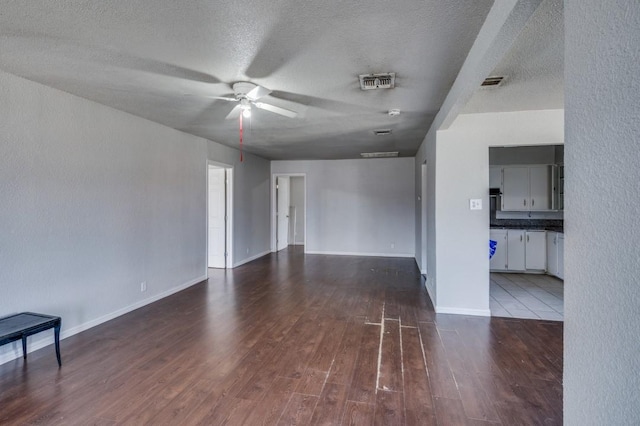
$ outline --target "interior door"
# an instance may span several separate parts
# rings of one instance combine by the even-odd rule
[[[277,197],[277,210],[276,214],[277,218],[276,222],[277,224],[277,251],[284,249],[288,246],[289,236],[289,217],[290,195],[290,177],[277,177],[276,185]]]
[[[224,168],[210,167],[208,173],[208,215],[208,267],[213,268],[225,268],[226,229],[226,182],[226,172]]]

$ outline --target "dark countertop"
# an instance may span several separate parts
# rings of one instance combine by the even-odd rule
[[[507,229],[529,230],[534,231],[538,230],[549,231],[555,232],[564,233],[563,227],[535,226],[497,226],[491,225],[489,229],[502,229],[509,230]]]
[[[534,230],[542,230],[564,233],[563,220],[557,220],[553,219],[545,220],[511,219],[493,219],[490,223],[490,229],[511,229]]]

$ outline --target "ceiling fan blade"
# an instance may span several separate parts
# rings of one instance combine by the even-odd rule
[[[254,101],[259,99],[270,94],[271,90],[261,86],[256,86],[255,88],[249,91],[246,95],[246,97],[250,100]]]
[[[208,98],[222,100],[234,102],[239,100],[238,99],[230,97],[226,97],[210,96],[205,96]]]
[[[225,119],[234,119],[238,118],[241,112],[242,112],[242,108],[240,104],[238,104],[232,109],[226,117]]]
[[[273,105],[260,102],[254,102],[253,104],[258,108],[274,113],[291,118],[295,118],[298,114],[297,112],[283,108],[279,107]]]

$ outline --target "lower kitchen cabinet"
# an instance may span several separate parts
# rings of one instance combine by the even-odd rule
[[[547,246],[546,231],[528,231],[516,229],[490,229],[490,238],[497,242],[496,251],[490,262],[490,270],[494,271],[533,272],[544,272],[547,268]]]
[[[546,231],[525,231],[525,270],[546,271]]]
[[[547,273],[562,279],[564,278],[564,234],[555,232],[547,232]]]
[[[496,242],[496,250],[491,258],[490,263],[490,269],[496,271],[502,271],[507,270],[507,230],[495,230],[491,229],[490,232],[490,239]]]
[[[507,269],[511,271],[524,271],[526,266],[525,259],[525,230],[510,230],[507,231]]]

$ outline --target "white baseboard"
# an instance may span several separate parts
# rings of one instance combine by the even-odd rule
[[[262,252],[250,257],[240,261],[234,264],[233,267],[234,268],[245,264],[271,253],[271,250],[267,250],[263,252]]]
[[[484,317],[492,316],[490,310],[474,309],[463,308],[445,307],[440,307],[436,306],[435,309],[436,313],[449,314],[465,315],[480,316],[486,316]]]
[[[433,306],[436,306],[436,301],[431,288],[429,285],[428,281],[425,280],[425,287],[426,289]]]
[[[62,329],[60,335],[61,340],[79,333],[147,305],[176,293],[203,281],[207,280],[207,275],[196,278],[178,286],[137,302],[115,311],[84,323],[68,329]],[[54,344],[54,337],[52,335],[46,338],[34,339],[29,341],[27,353],[30,353],[50,345]],[[20,340],[13,343],[14,348],[7,353],[0,355],[0,365],[18,358],[22,356],[22,349]],[[62,318],[63,322],[64,327],[64,318]]]
[[[416,256],[411,253],[379,253],[357,252],[350,252],[328,251],[315,251],[307,250],[304,254],[315,254],[328,255],[351,256],[358,256],[381,257],[394,257],[409,258],[413,258]]]

